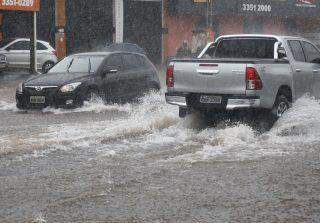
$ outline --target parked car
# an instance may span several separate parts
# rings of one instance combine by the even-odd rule
[[[143,48],[142,48],[136,44],[130,43],[115,43],[111,44],[106,47],[105,47],[104,51],[115,52],[113,51],[128,52],[138,53],[146,55],[146,53]]]
[[[260,109],[268,111],[277,119],[289,108],[290,104],[306,93],[309,92],[316,96],[320,97],[320,51],[315,45],[306,39],[295,37],[288,37],[269,35],[232,35],[219,37],[214,43],[209,43],[200,55],[198,59],[186,60],[173,60],[167,70],[167,88],[166,99],[168,103],[178,105],[180,117],[184,117],[189,112],[193,110],[197,110],[205,114],[221,111],[248,109]]]
[[[11,39],[0,42],[0,54],[6,55],[7,61],[7,69],[29,69],[30,65],[30,39],[22,38],[18,38],[16,39]],[[48,42],[37,40],[37,68],[43,72],[49,70],[57,61],[56,51]]]
[[[109,102],[124,102],[132,100],[151,90],[160,90],[160,85],[156,69],[151,62],[147,59],[145,55],[133,53],[109,52],[101,52],[97,53],[84,53],[72,55],[67,57],[58,63],[45,74],[38,75],[20,84],[16,92],[16,99],[17,107],[22,109],[31,108],[41,108],[49,106],[72,108],[82,105],[84,101],[89,101],[98,96]]]
[[[5,70],[7,69],[7,59],[5,55],[4,54],[0,54],[0,73]]]

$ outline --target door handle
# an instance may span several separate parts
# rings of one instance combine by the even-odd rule
[[[318,73],[319,71],[320,70],[315,70],[317,69],[313,70],[313,73]]]
[[[296,72],[301,72],[301,69],[296,69]]]

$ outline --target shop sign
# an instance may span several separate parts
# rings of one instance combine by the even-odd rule
[[[243,14],[262,15],[281,16],[285,17],[292,16],[303,16],[307,17],[315,15],[320,12],[317,0],[240,0],[238,3],[238,13]]]
[[[40,0],[0,0],[0,10],[6,10],[23,11],[39,11],[40,9]]]

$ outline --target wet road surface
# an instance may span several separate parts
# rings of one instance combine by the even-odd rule
[[[224,122],[213,127],[194,114],[182,120],[177,117],[177,107],[165,104],[163,93],[151,93],[142,98],[140,103],[120,105],[105,105],[99,101],[87,104],[82,108],[71,110],[48,108],[41,111],[20,111],[15,108],[14,98],[15,88],[27,75],[21,74],[5,74],[0,76],[0,222],[173,222],[320,222],[320,106],[318,102],[308,97],[300,99],[291,110],[268,131],[259,132],[248,123],[236,122]]]

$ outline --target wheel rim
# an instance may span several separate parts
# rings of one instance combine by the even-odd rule
[[[280,117],[288,110],[288,106],[287,103],[283,102],[280,102],[277,108],[277,116]]]

